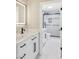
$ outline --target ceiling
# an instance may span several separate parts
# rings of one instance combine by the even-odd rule
[[[53,0],[40,0],[40,2],[51,1]]]
[[[59,0],[40,0],[40,2],[51,1],[61,1]]]

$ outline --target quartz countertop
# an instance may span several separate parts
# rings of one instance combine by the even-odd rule
[[[24,34],[19,34],[21,33],[17,34],[16,35],[16,43],[18,43],[26,39],[28,40],[29,36],[30,38],[31,36],[36,34],[39,33],[39,30],[35,29],[29,29],[25,31]]]

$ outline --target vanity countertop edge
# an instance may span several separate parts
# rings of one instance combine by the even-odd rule
[[[26,33],[22,35],[25,35],[23,37],[18,39],[16,37],[16,44],[20,43],[21,42],[26,39],[27,39],[27,42],[29,38],[39,33],[41,31],[39,31],[35,29],[30,29],[26,32],[24,32]]]

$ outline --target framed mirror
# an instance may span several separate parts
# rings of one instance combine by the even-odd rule
[[[26,14],[25,10],[26,12],[25,8],[26,9],[24,4],[20,3],[21,2],[16,1],[16,25],[24,25],[25,23],[25,18],[26,20],[25,15],[26,15],[25,12]]]

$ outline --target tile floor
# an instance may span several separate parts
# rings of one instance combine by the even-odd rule
[[[40,57],[36,59],[61,59],[61,49],[60,51],[61,44],[60,46],[61,41],[60,43],[60,38],[52,37],[54,38],[49,38],[46,42],[46,43],[43,49],[42,50],[41,56],[38,56]]]

